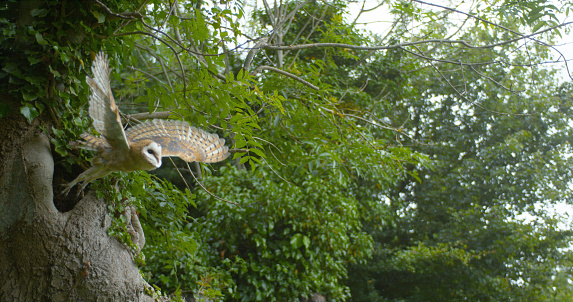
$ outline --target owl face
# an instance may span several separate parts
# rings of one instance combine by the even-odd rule
[[[152,142],[142,148],[142,156],[152,165],[156,168],[158,168],[162,165],[161,154],[161,146],[155,142]]]

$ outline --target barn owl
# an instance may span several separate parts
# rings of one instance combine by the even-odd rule
[[[92,162],[92,167],[82,173],[71,182],[65,185],[62,194],[67,195],[72,187],[81,182],[81,192],[89,182],[105,176],[114,171],[120,171],[129,172],[137,170],[152,170],[161,166],[162,162],[161,157],[176,156],[188,162],[193,161],[211,163],[222,161],[229,156],[228,147],[224,145],[225,141],[217,135],[209,133],[191,126],[186,122],[171,120],[161,120],[157,119],[139,124],[124,131],[120,116],[111,91],[109,62],[105,53],[99,53],[95,58],[92,68],[93,78],[87,76],[86,80],[91,89],[91,94],[89,98],[89,114],[93,120],[93,125],[101,137],[85,133],[81,135],[82,141],[77,142],[79,148],[98,151]]]

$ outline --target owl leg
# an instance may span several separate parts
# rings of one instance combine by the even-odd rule
[[[81,182],[81,186],[78,192],[78,197],[82,193],[88,183],[94,180],[105,176],[111,173],[104,168],[105,167],[99,166],[93,166],[87,170],[83,172],[75,179],[69,183],[64,185],[64,189],[61,194],[67,196],[72,187]]]
[[[93,168],[90,168],[79,175],[77,178],[70,182],[62,185],[64,188],[61,193],[62,195],[67,196],[72,187],[74,187],[77,183],[82,181],[85,177],[87,172]]]

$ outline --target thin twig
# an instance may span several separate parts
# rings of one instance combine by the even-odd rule
[[[145,113],[125,114],[124,117],[125,120],[135,119],[136,120],[160,119],[167,119],[171,113],[172,112],[167,111],[163,111],[161,112]]]
[[[175,169],[185,184],[190,193],[192,190],[186,180],[177,167],[171,157],[169,157],[169,159]],[[194,174],[192,173],[191,173],[192,175]]]
[[[143,70],[137,68],[133,66],[128,66],[126,67],[132,70],[137,71],[144,74],[145,75],[155,80],[168,91],[170,91],[170,88],[167,86],[159,79],[153,75]]]
[[[252,72],[251,75],[256,75],[262,71],[263,70],[268,70],[276,72],[282,74],[291,78],[315,90],[319,90],[319,87],[318,87],[303,79],[295,75],[280,69],[274,67],[268,66],[260,66]]]
[[[101,6],[109,14],[119,18],[126,19],[140,19],[144,17],[138,12],[132,12],[116,13],[112,11],[104,4],[101,1],[97,0],[92,0]]]
[[[364,50],[378,50],[402,48],[408,46],[413,46],[421,44],[437,43],[460,44],[468,48],[475,49],[488,49],[512,43],[520,40],[527,39],[558,28],[573,24],[573,21],[570,21],[528,35],[524,35],[517,38],[512,39],[496,43],[479,46],[471,45],[468,41],[460,40],[434,39],[408,42],[390,45],[370,46],[362,46],[340,43],[317,43],[297,45],[281,46],[276,46],[268,45],[262,48],[269,50],[291,50],[324,47],[331,47]]]
[[[206,192],[213,197],[217,199],[236,206],[240,207],[240,205],[238,203],[230,201],[227,200],[217,196],[212,193],[205,188],[201,183],[195,176],[193,173],[190,173],[200,187]],[[186,162],[188,169],[191,170],[191,169],[188,163]]]
[[[535,34],[543,33],[549,30],[555,29],[562,26],[570,24],[571,22],[561,24],[551,28],[529,35],[525,35],[506,27],[492,22],[474,15],[448,7],[422,1],[418,0],[412,0],[412,1],[427,5],[441,8],[465,15],[469,18],[473,18],[480,21],[493,26],[498,27],[502,29],[512,33],[520,36],[523,38],[528,38],[542,45],[549,47],[559,53],[560,57],[565,58],[565,57],[554,45],[550,45],[542,41],[533,38],[531,37]],[[572,80],[573,78],[569,72],[569,67],[567,62],[565,59],[564,63],[568,74]]]
[[[448,85],[451,88],[464,100],[475,106],[492,113],[499,114],[525,116],[531,114],[515,113],[510,113],[493,110],[486,108],[481,105],[476,101],[473,101],[464,96],[446,77],[433,63],[434,62],[430,61],[429,62],[435,70]],[[418,46],[413,46],[421,53],[423,52],[416,47]]]

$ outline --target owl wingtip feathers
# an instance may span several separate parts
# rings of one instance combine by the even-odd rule
[[[228,158],[230,154],[228,151],[229,149],[228,147],[224,145],[225,140],[224,139],[220,139],[221,143],[221,146],[211,152],[207,154],[206,153],[205,160],[202,162],[209,163],[213,163],[220,162]]]
[[[210,133],[198,128],[190,126],[187,122],[181,122],[198,132],[197,136],[200,136],[204,143],[203,147],[205,150],[204,157],[199,161],[207,163],[215,163],[220,162],[224,160],[229,157],[230,153],[228,152],[229,148],[225,144],[226,140],[224,138],[220,138],[217,133]]]

